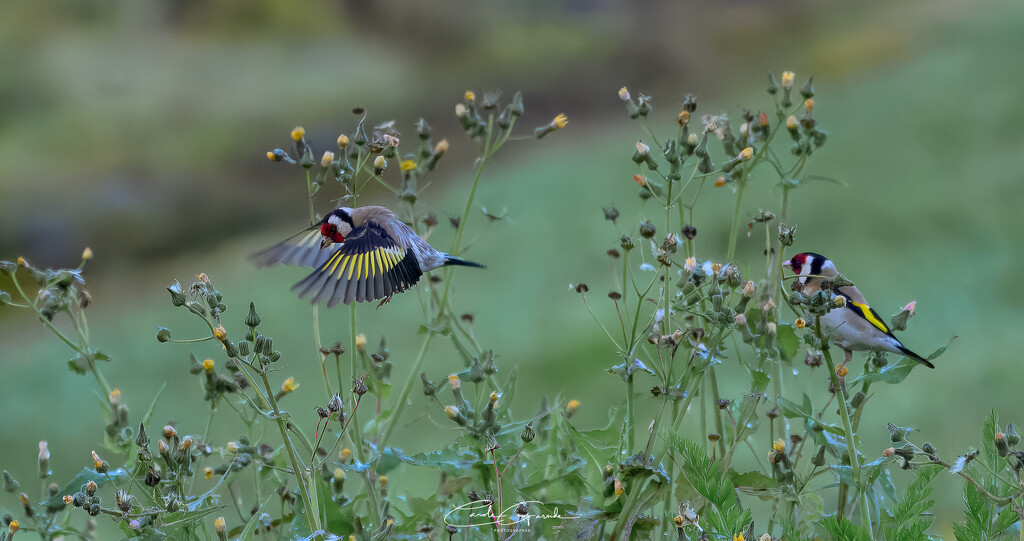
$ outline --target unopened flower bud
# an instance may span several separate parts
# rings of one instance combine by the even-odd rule
[[[1005,434],[1001,432],[997,432],[994,437],[995,441],[995,445],[998,453],[1000,457],[1005,457],[1009,452],[1009,446]]]
[[[578,410],[581,401],[573,399],[569,401],[567,405],[566,410],[567,418],[571,418]]]
[[[383,156],[377,156],[373,162],[374,168],[374,174],[378,176],[382,174],[386,169],[388,164],[386,158]]]
[[[321,161],[321,167],[325,168],[329,167],[333,161],[335,156],[333,152],[329,151],[324,151]]]
[[[457,407],[453,406],[446,406],[445,411],[446,415],[460,426],[465,426],[467,421],[466,417],[462,413]]]
[[[226,532],[226,519],[222,516],[216,518],[214,522],[214,526],[215,530],[219,537],[223,539],[227,539]]]
[[[801,88],[800,92],[803,97],[808,100],[814,97],[815,93],[813,85],[813,76],[810,76],[803,87]]]
[[[296,126],[291,132],[291,136],[294,141],[301,141],[303,138],[305,133],[305,129],[300,126]]]
[[[531,422],[525,425],[520,435],[521,440],[525,443],[531,442],[535,437],[535,432],[533,428],[533,423]]]
[[[337,145],[340,150],[344,150],[348,146],[349,142],[349,138],[346,134],[341,134],[337,139]]]
[[[107,472],[109,468],[109,464],[105,461],[101,459],[94,449],[92,452],[92,457],[95,471],[102,474]]]
[[[907,431],[906,428],[901,427],[897,426],[892,423],[888,423],[887,427],[890,434],[890,438],[892,442],[900,442],[904,440]]]
[[[40,441],[38,445],[39,450],[38,459],[38,469],[39,477],[44,479],[52,475],[52,471],[49,468],[49,464],[50,454],[47,441]]]
[[[85,489],[86,495],[90,497],[94,495],[98,487],[98,486],[95,482],[90,480],[86,483]]]
[[[158,327],[158,331],[156,335],[157,341],[163,343],[168,342],[171,338],[171,334],[170,330],[164,327]]]
[[[1014,423],[1009,423],[1006,427],[1005,434],[1007,442],[1011,447],[1013,447],[1020,443],[1021,438],[1016,431]]]

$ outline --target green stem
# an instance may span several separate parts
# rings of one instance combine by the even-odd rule
[[[626,416],[624,430],[626,438],[626,445],[628,453],[632,454],[635,446],[635,419],[634,384],[632,375],[628,375],[626,381],[626,388],[627,392],[626,401]],[[628,366],[630,359],[624,359]]]
[[[716,430],[719,435],[718,444],[720,455],[724,458],[726,453],[725,446],[725,440],[724,427],[720,408],[718,406],[720,396],[715,368],[713,365],[708,368],[709,377],[709,381],[713,397],[712,408],[714,415]],[[709,354],[709,358],[713,357],[714,351]]]
[[[840,413],[842,419],[845,439],[853,477],[857,485],[855,488],[860,496],[860,511],[862,526],[866,528],[869,532],[873,532],[868,504],[867,492],[863,488],[863,481],[859,459],[857,453],[855,438],[848,409],[845,389],[840,386],[834,363],[831,356],[827,341],[822,335],[820,317],[815,321],[815,332],[822,345],[822,349],[829,372],[832,385],[835,391]]]
[[[355,345],[356,341],[356,303],[352,303],[351,308],[350,326],[351,352],[351,371],[353,382],[358,378],[358,369],[357,365],[358,353],[358,349]],[[356,446],[355,453],[360,462],[365,462],[362,446],[363,441],[360,426],[357,415],[357,408],[353,408],[349,424],[353,425],[353,438]],[[339,386],[339,393],[341,389]]]
[[[420,350],[412,365],[405,381],[397,398],[394,411],[390,414],[387,425],[379,444],[378,449],[385,449],[405,407],[410,393],[423,362],[430,343],[435,333],[428,330],[423,342]]]
[[[734,258],[736,246],[740,214],[743,194],[746,183],[745,177],[741,177],[738,183],[738,187],[736,201],[732,223],[730,231],[727,258],[727,262],[732,262]]]

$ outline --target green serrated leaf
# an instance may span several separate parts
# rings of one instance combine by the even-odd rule
[[[814,419],[814,414],[810,404],[810,398],[804,393],[804,404],[797,404],[782,397],[778,397],[778,403],[784,416],[788,418],[792,418],[797,417],[809,419]]]
[[[792,365],[794,359],[799,349],[800,341],[794,329],[790,324],[782,323],[777,325],[777,336],[776,341],[782,360],[788,365]]]

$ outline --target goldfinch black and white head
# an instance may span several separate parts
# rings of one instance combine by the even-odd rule
[[[832,288],[835,294],[844,297],[845,303],[843,307],[832,309],[821,318],[822,329],[827,332],[832,342],[842,347],[848,361],[854,351],[881,351],[906,356],[929,367],[935,368],[931,362],[906,348],[895,336],[879,315],[867,303],[860,291],[853,285]],[[803,252],[782,263],[798,276],[797,280],[802,284],[804,293],[811,294],[821,289],[822,280],[836,277],[838,272],[834,263],[822,255],[811,252]]]
[[[336,208],[317,224],[273,246],[253,255],[250,259],[260,268],[278,263],[299,265],[314,268],[313,272],[292,287],[303,297],[310,294],[312,303],[326,302],[329,308],[338,303],[365,302],[382,299],[386,301],[395,294],[405,291],[417,283],[423,273],[442,266],[457,265],[475,267],[483,266],[434,249],[386,207],[367,206],[355,208]]]

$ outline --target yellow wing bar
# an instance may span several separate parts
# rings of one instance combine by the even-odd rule
[[[849,301],[852,306],[853,310],[875,327],[886,334],[891,334],[890,330],[887,326],[869,306],[865,304]]]
[[[406,253],[404,249],[396,246],[392,247],[380,247],[367,252],[352,254],[340,250],[336,253],[322,266],[321,270],[325,271],[336,279],[355,280],[372,279],[391,270],[401,262]]]

